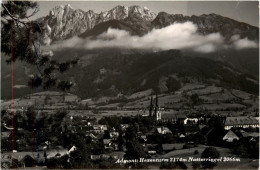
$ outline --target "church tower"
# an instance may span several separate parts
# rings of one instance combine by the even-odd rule
[[[149,113],[149,117],[152,117],[153,115],[154,108],[153,107],[153,97],[151,95],[150,102]]]
[[[158,97],[156,92],[155,105],[154,111],[155,113],[154,115],[155,117],[158,110],[159,106],[158,105]]]
[[[156,93],[155,106],[155,112],[156,120],[160,120],[161,118],[161,113],[158,101],[158,96]]]
[[[160,108],[158,102],[158,97],[156,93],[155,103],[154,105],[153,101],[154,103],[153,96],[151,96],[150,101],[149,113],[149,117],[154,117],[157,119],[155,120],[160,120],[161,118],[161,113]]]
[[[159,107],[156,113],[156,120],[158,120],[156,121],[161,120],[161,111]]]

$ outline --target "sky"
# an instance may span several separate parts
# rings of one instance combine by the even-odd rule
[[[75,9],[81,9],[84,11],[92,10],[97,13],[104,11],[109,10],[118,5],[124,5],[128,6],[135,5],[145,6],[149,8],[152,12],[158,13],[162,11],[172,14],[181,14],[190,16],[193,15],[197,15],[215,13],[227,17],[259,27],[259,2],[257,1],[196,1],[159,1],[161,2],[155,1],[39,1],[40,10],[37,14],[33,19],[44,16],[48,15],[50,10],[54,7],[60,5],[64,5],[69,4]]]

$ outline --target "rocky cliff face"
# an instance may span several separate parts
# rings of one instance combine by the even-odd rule
[[[123,20],[130,17],[130,18],[137,17],[141,18],[145,21],[151,22],[156,16],[156,14],[152,12],[146,7],[134,6],[126,7],[128,6],[117,6],[112,9],[108,11],[102,12],[99,14],[95,13],[91,10],[85,12],[79,9],[75,10],[69,5],[63,6],[57,6],[52,9],[49,13],[49,15],[41,19],[41,21],[45,28],[44,35],[44,43],[47,44],[57,40],[60,40],[72,37],[72,36],[79,35],[86,31],[91,29],[95,26],[101,23],[112,20]]]
[[[129,25],[134,29],[139,31],[141,36],[154,28],[161,28],[169,25],[176,22],[179,23],[183,23],[188,21],[192,22],[198,26],[198,31],[205,35],[210,33],[219,32],[228,40],[234,35],[240,35],[241,39],[246,37],[251,40],[259,40],[259,28],[249,25],[245,23],[239,22],[229,18],[214,14],[195,16],[184,16],[181,14],[170,14],[163,12],[161,12],[157,15],[146,7],[134,6],[126,7],[128,6],[117,6],[112,9],[98,14],[90,10],[86,12],[79,9],[74,9],[69,5],[64,6],[59,6],[55,7],[50,11],[48,16],[41,18],[40,21],[45,27],[43,36],[44,38],[43,43],[48,44],[53,42],[59,40],[70,38],[76,35],[80,35],[92,29],[96,26],[100,24],[108,21],[117,20],[125,23]]]

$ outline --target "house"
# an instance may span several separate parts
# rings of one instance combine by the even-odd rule
[[[69,150],[68,153],[70,154],[72,152],[77,150],[76,146],[72,146]]]
[[[180,124],[184,124],[184,120],[187,118],[185,114],[183,113],[178,113],[176,114],[175,115],[176,123]]]
[[[244,137],[259,137],[259,133],[255,132],[250,132],[252,133],[247,132],[243,132],[242,135]]]
[[[176,119],[175,114],[171,113],[165,113],[161,115],[161,119],[159,120],[158,121],[158,122],[167,123],[176,123]]]
[[[145,151],[148,153],[154,153],[155,152],[156,154],[156,148],[157,144],[147,144],[145,147]]]
[[[140,143],[146,143],[147,142],[147,138],[146,135],[141,135],[138,139]]]
[[[97,160],[101,158],[101,155],[91,155],[91,160]]]
[[[259,127],[259,121],[255,118],[257,117],[243,116],[239,116],[237,117],[226,117],[225,121],[224,122],[224,128],[227,130],[231,129],[233,127],[239,127],[246,128],[250,127],[255,128]]]
[[[129,126],[129,124],[122,124],[120,125],[121,129],[122,130],[126,130]]]
[[[106,145],[110,145],[112,142],[112,140],[110,139],[103,139],[103,143],[106,147]]]
[[[246,141],[253,142],[259,141],[259,133],[255,132],[247,133],[249,132],[244,132],[243,131],[242,136]]]
[[[256,142],[257,140],[257,138],[253,137],[251,137],[249,141],[250,142]]]
[[[186,135],[180,134],[179,138],[185,138],[185,136]]]
[[[201,124],[200,124],[199,127],[200,131],[201,130],[207,125]]]
[[[148,151],[148,154],[151,155],[155,155],[156,153],[156,151],[154,150],[150,151]]]
[[[235,140],[239,140],[239,138],[233,131],[229,130],[223,138],[223,141],[229,142],[233,142]]]
[[[103,142],[105,149],[109,149],[118,150],[118,144],[111,141],[113,140],[110,139],[103,139]]]
[[[184,124],[197,124],[199,120],[198,118],[190,118],[186,117],[188,118],[184,119],[183,123],[184,121]]]
[[[97,140],[97,138],[94,134],[93,136],[93,133],[87,133],[86,136],[88,136],[93,140]]]
[[[10,136],[12,132],[11,131],[7,131],[5,132],[1,132],[1,137],[2,139],[6,139],[6,138],[10,137]]]
[[[161,134],[172,134],[172,132],[166,127],[158,127],[157,130],[158,133]]]
[[[108,130],[106,125],[93,125],[93,131],[96,133],[104,133],[104,131]]]
[[[115,139],[117,139],[119,136],[119,132],[110,132],[110,138]]]

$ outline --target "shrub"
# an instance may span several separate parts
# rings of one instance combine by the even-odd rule
[[[195,150],[194,153],[194,155],[197,155],[199,153],[198,150]]]

